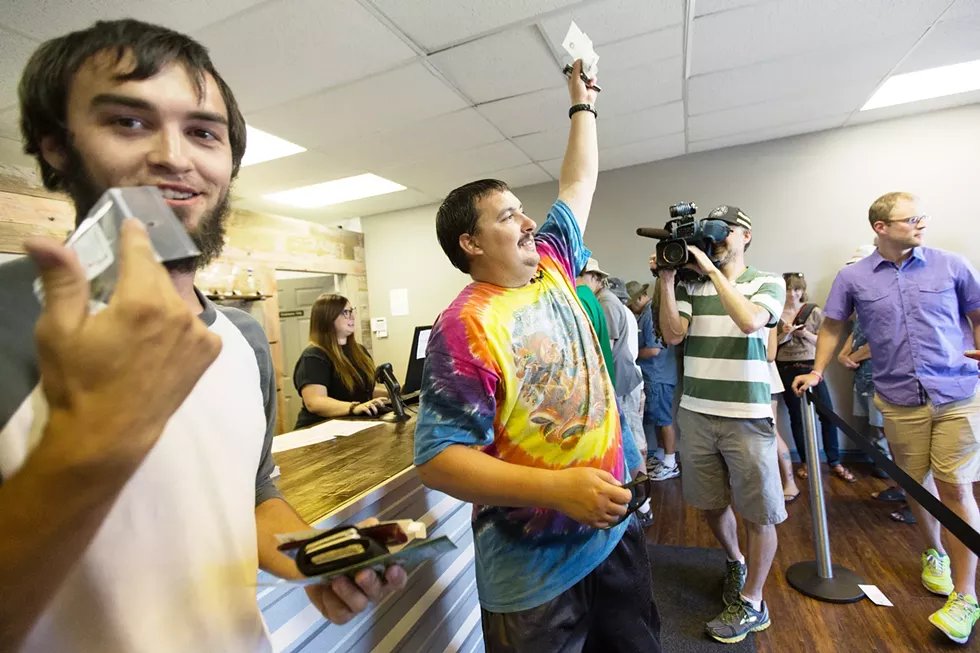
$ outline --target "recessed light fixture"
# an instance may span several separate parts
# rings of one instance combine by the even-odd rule
[[[405,190],[406,187],[389,180],[368,173],[360,175],[274,193],[264,196],[265,199],[299,208],[316,208]]]
[[[966,62],[898,75],[890,77],[861,109],[863,111],[973,91],[980,89],[980,60]]]
[[[240,165],[243,167],[285,157],[306,151],[305,148],[253,127],[246,125],[247,136],[246,151]]]

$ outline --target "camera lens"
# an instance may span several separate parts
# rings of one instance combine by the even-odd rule
[[[677,203],[669,207],[670,216],[673,218],[683,217],[695,215],[698,207],[693,202]]]
[[[662,250],[662,258],[667,264],[673,267],[683,265],[687,259],[687,248],[685,243],[681,241],[672,241],[664,244]]]

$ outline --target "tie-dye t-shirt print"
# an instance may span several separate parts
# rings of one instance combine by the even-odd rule
[[[574,277],[589,258],[578,226],[569,208],[558,200],[535,237],[540,260],[535,280],[523,288],[504,288],[481,282],[471,283],[437,319],[428,342],[415,441],[415,463],[420,466],[454,443],[465,445],[512,464],[549,469],[588,466],[606,470],[621,482],[626,479],[619,415],[614,392],[593,329],[575,293]],[[514,612],[544,604],[576,583],[598,565],[618,543],[626,524],[602,532],[582,525],[559,512],[541,508],[511,508],[476,505],[473,522],[479,592],[482,605],[493,612]]]

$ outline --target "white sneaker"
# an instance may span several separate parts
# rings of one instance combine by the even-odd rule
[[[661,481],[678,477],[680,473],[679,467],[676,462],[672,466],[668,467],[664,462],[658,459],[648,468],[648,475],[651,480],[656,481]]]

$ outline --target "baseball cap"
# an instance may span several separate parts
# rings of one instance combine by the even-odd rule
[[[865,245],[858,248],[852,256],[847,262],[846,265],[850,265],[859,261],[873,253],[877,248],[873,245]]]
[[[621,278],[615,277],[609,277],[607,280],[607,287],[618,299],[624,303],[628,303],[630,300],[630,296],[625,283]]]
[[[585,267],[582,271],[582,275],[587,272],[591,272],[599,275],[603,277],[609,277],[608,273],[601,270],[595,258],[589,258]]]
[[[712,210],[708,215],[706,219],[714,219],[721,220],[730,224],[743,227],[751,232],[752,227],[751,218],[741,211],[738,207],[729,205],[722,205]]]
[[[638,281],[632,281],[626,284],[626,289],[628,293],[630,302],[636,301],[636,299],[643,295],[648,295],[652,296],[651,290],[648,284],[644,284]]]

